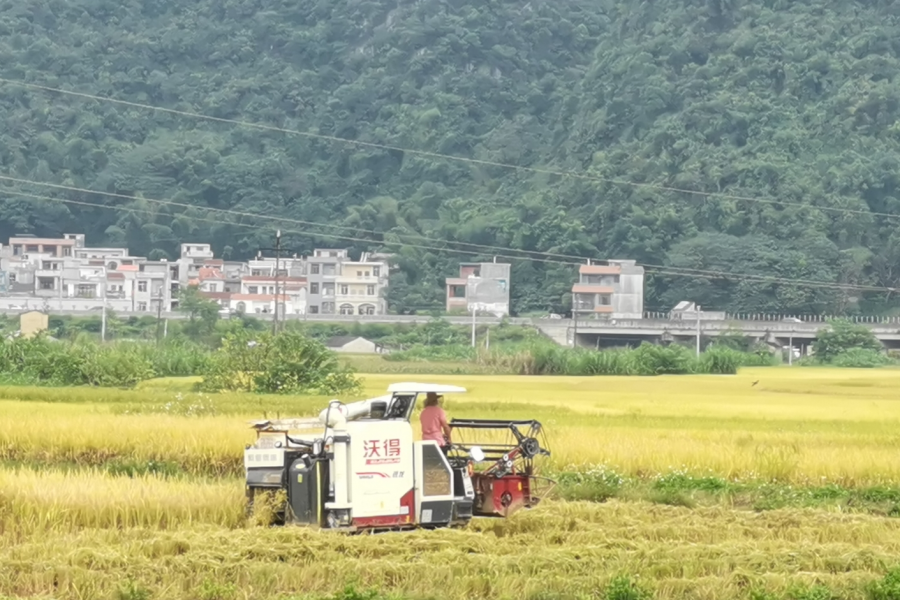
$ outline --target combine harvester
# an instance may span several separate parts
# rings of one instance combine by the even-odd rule
[[[541,500],[536,493],[538,480],[546,480],[535,473],[534,458],[551,455],[537,440],[543,431],[538,421],[451,419],[454,442],[446,455],[435,441],[414,441],[410,420],[420,394],[431,392],[440,394],[465,393],[465,388],[433,384],[401,383],[389,385],[386,395],[348,404],[333,399],[317,418],[253,421],[258,440],[245,448],[244,458],[248,507],[252,507],[259,494],[286,491],[286,503],[276,509],[276,525],[296,524],[345,531],[364,531],[465,526],[473,517],[507,517],[522,508],[531,508]],[[473,431],[491,439],[475,444],[456,441],[463,431]],[[507,443],[495,441],[506,433]]]

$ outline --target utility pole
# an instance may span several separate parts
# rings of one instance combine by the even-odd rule
[[[106,329],[106,283],[105,279],[106,277],[105,268],[103,276],[104,280],[101,282],[102,288],[102,304],[101,327],[101,341],[105,341]]]
[[[275,246],[276,258],[275,281],[275,297],[274,310],[273,331],[273,335],[277,334],[278,322],[279,288],[279,273],[281,230],[276,230],[276,242]]]
[[[793,327],[792,327],[789,334],[789,366],[792,366],[793,348]]]
[[[263,256],[263,252],[270,252],[274,251],[276,255],[275,284],[275,312],[273,320],[273,334],[277,333],[278,319],[279,289],[279,277],[278,273],[280,269],[280,254],[282,250],[281,243],[281,230],[276,230],[276,243],[274,248],[257,248],[257,260],[262,260]],[[301,250],[287,250],[288,253],[293,253],[295,257]],[[283,312],[282,317],[282,330],[283,328],[284,314]]]
[[[577,342],[578,320],[578,313],[577,306],[573,300],[573,309],[572,313],[573,321],[573,340],[572,344],[573,348],[577,348]]]
[[[476,341],[476,312],[477,310],[475,302],[472,305],[472,318],[471,341],[471,346],[475,349]]]
[[[701,334],[700,315],[700,311],[701,309],[699,305],[696,305],[696,312],[697,316],[696,325],[697,329],[696,334],[696,355],[699,359],[700,353],[700,338]]]
[[[161,318],[163,299],[163,290],[162,285],[159,289],[157,294],[158,298],[157,323],[156,330],[156,334],[157,344],[161,343],[160,330]]]

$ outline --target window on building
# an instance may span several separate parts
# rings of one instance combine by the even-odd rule
[[[346,285],[341,285],[340,288],[340,294],[343,295],[348,295],[348,286]]]
[[[378,267],[373,267],[373,276],[375,277],[379,277],[380,273],[380,268]]]
[[[319,294],[319,284],[314,282],[310,284],[310,293],[313,294]]]
[[[603,306],[611,306],[611,294],[600,294],[598,298],[598,305]]]
[[[358,309],[358,315],[374,315],[375,311],[375,306],[368,304],[363,304]]]
[[[310,267],[310,273],[313,274],[319,274],[320,270],[320,266],[317,264],[312,264]]]
[[[253,294],[257,294],[258,292],[258,286],[248,286],[248,293]]]
[[[352,305],[348,304],[343,304],[340,308],[340,314],[343,315],[352,315],[354,314],[354,310]]]
[[[450,291],[450,296],[453,298],[465,298],[466,294],[466,286],[462,285],[452,285]]]
[[[52,278],[46,277],[40,277],[39,280],[39,288],[42,290],[52,290],[56,287],[54,286],[55,280]]]
[[[367,288],[367,295],[372,296],[376,295],[375,294],[375,286],[373,285],[368,285]]]
[[[619,275],[605,275],[600,278],[600,284],[606,286],[613,286],[619,283]]]
[[[31,253],[35,253],[39,252],[39,246],[37,245],[27,245],[26,248],[26,252]]]
[[[309,309],[310,314],[318,314],[319,312],[319,307],[317,306],[310,306]]]
[[[592,310],[594,307],[594,300],[593,296],[584,294],[574,294],[574,308],[577,310]]]
[[[147,303],[145,302],[139,302],[138,305],[138,311],[142,312],[146,312],[147,310]]]
[[[138,284],[138,291],[141,292],[147,292],[148,287],[147,285],[147,281],[139,281]]]

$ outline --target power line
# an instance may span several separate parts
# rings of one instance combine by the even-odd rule
[[[801,287],[817,287],[829,289],[881,292],[897,292],[896,288],[853,284],[842,284],[831,282],[785,278],[761,275],[741,274],[724,271],[670,267],[659,265],[642,265],[653,273],[683,277],[687,276],[703,279],[712,279],[739,280],[763,283],[772,283],[790,285]],[[159,215],[152,211],[128,207],[109,205],[45,196],[5,189],[0,189],[0,193],[4,193],[41,200],[59,202],[125,212]],[[387,246],[405,246],[418,249],[446,251],[446,249],[401,242],[381,241],[362,238],[284,229],[283,232],[314,238],[327,238],[369,243],[378,242]],[[522,257],[497,255],[504,258],[570,266],[579,266],[584,263],[547,258]],[[244,223],[227,223],[231,225],[270,232],[269,227]],[[221,219],[190,217],[196,220],[222,224]],[[455,250],[461,254],[479,254],[472,251]],[[152,201],[144,198],[130,197],[134,200]],[[254,217],[257,215],[238,213],[244,216]],[[191,207],[199,210],[204,207]]]
[[[263,215],[235,210],[201,206],[169,200],[164,200],[127,195],[118,193],[93,190],[71,186],[36,181],[0,175],[0,180],[23,184],[48,187],[56,189],[87,194],[93,194],[134,201],[140,201],[180,207],[192,210],[205,210],[241,216],[310,226],[352,231],[357,231],[385,236],[385,232],[357,227],[336,225],[285,217]],[[518,252],[563,258],[568,258],[585,261],[581,256],[541,251],[522,250],[512,248],[446,240],[438,240],[450,244],[457,244],[490,250],[497,250]],[[423,235],[392,232],[386,232],[396,235],[429,240],[435,239]],[[449,248],[438,248],[445,251]]]
[[[258,219],[274,220],[278,223],[286,222],[304,225],[322,226],[340,229],[356,230],[383,236],[383,232],[321,223],[233,210],[199,206],[167,200],[147,198],[62,185],[39,182],[0,175],[0,180],[49,187],[86,194],[96,194],[134,201],[141,201],[163,205],[177,206],[193,210],[206,210],[243,217]],[[496,254],[497,257],[563,264],[582,264],[587,261],[585,257],[539,251],[524,251],[541,256],[573,259],[579,263],[546,260],[532,257],[520,257]],[[653,272],[663,272],[667,270],[673,274],[694,275],[701,273],[719,275],[728,272],[691,268],[683,268],[645,263],[641,265]],[[396,245],[401,242],[392,242],[347,236],[319,234],[316,236],[358,242],[378,243]],[[411,244],[403,242],[407,246],[422,249],[438,251],[448,251],[476,255],[480,253],[450,248]],[[856,285],[859,291],[891,291],[894,289],[875,286],[860,286],[856,284],[845,284],[849,286]],[[826,284],[830,286],[838,284],[813,280],[802,280],[781,278],[781,282]],[[507,252],[519,252],[518,249],[496,246],[473,244],[474,246]],[[739,275],[743,277],[758,277],[757,281],[769,281],[774,279],[768,276]],[[445,243],[455,243],[448,240],[439,240]],[[97,204],[101,207],[108,206]],[[421,238],[424,236],[412,236]],[[211,221],[218,223],[222,221]]]
[[[368,142],[256,123],[241,120],[210,116],[205,114],[162,107],[47,86],[15,80],[0,77],[0,83],[98,101],[108,102],[140,109],[157,111],[182,116],[247,127],[268,131],[297,135],[319,140],[353,145],[440,159],[457,161],[480,166],[495,167],[523,171],[538,174],[572,178],[660,191],[694,195],[709,198],[716,197],[733,200],[796,207],[841,213],[890,218],[900,218],[899,214],[876,212],[868,210],[818,206],[804,203],[744,196],[719,192],[706,192],[648,183],[633,182],[567,171],[523,166],[472,158],[463,157],[372,142]]]

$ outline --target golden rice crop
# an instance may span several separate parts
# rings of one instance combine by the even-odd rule
[[[900,461],[895,460],[900,446],[900,370],[754,368],[735,376],[608,377],[533,377],[429,376],[416,379],[467,386],[469,394],[445,396],[449,417],[538,418],[544,425],[556,467],[602,464],[628,476],[684,469],[727,477],[776,479],[798,483],[830,481],[850,486],[900,482]],[[0,459],[64,461],[98,464],[114,456],[143,461],[174,461],[194,472],[239,473],[243,446],[254,438],[245,421],[262,417],[267,408],[257,396],[245,395],[245,413],[223,416],[131,415],[110,413],[111,404],[16,402],[0,402],[0,410],[11,417],[0,421]],[[380,394],[398,376],[367,375],[365,395]],[[325,400],[295,399],[297,411],[280,416],[317,414]],[[236,395],[227,396],[230,409],[241,401]],[[456,436],[471,439],[469,432]]]
[[[150,527],[159,529],[188,527],[200,523],[210,523],[227,527],[238,526],[243,520],[243,486],[234,480],[208,482],[200,480],[166,480],[152,476],[130,477],[114,477],[104,473],[82,472],[37,471],[22,469],[0,469],[0,532],[7,535],[24,532],[54,533],[71,531],[80,528],[115,528]]]
[[[142,461],[175,461],[190,470],[215,473],[233,473],[241,469],[243,445],[253,439],[245,420],[229,417],[188,418],[175,415],[154,414],[148,415],[112,415],[102,406],[0,401],[0,410],[5,418],[0,421],[0,459],[54,462],[71,462],[88,465],[98,465],[114,458],[124,458]]]
[[[900,558],[900,521],[838,512],[787,510],[760,514],[716,508],[688,509],[637,503],[612,502],[599,504],[549,502],[506,520],[476,520],[467,529],[352,536],[297,528],[223,527],[213,519],[199,520],[189,527],[163,529],[155,520],[137,527],[80,529],[65,521],[49,532],[29,529],[23,521],[13,521],[3,536],[8,540],[18,528],[25,530],[16,544],[0,544],[0,564],[12,567],[0,573],[0,594],[19,596],[51,594],[56,598],[112,597],[124,581],[132,581],[156,597],[191,598],[204,583],[236,586],[222,591],[228,598],[272,598],[294,593],[334,593],[350,581],[416,597],[512,599],[554,593],[567,597],[595,593],[613,576],[625,572],[650,586],[660,600],[745,598],[750,586],[782,591],[792,584],[820,582],[846,600],[863,599],[863,584],[879,576]],[[172,496],[189,505],[192,500],[183,488],[173,487]],[[151,497],[171,511],[175,506],[155,492]]]
[[[109,598],[128,582],[156,598],[282,598],[289,594],[337,592],[349,581],[415,597],[487,599],[593,595],[617,573],[637,577],[663,600],[747,598],[753,586],[780,594],[796,583],[824,583],[840,598],[863,600],[863,586],[900,560],[900,520],[828,510],[734,511],[723,505],[690,509],[621,500],[598,504],[547,501],[508,520],[478,520],[462,531],[430,531],[350,537],[292,527],[270,529],[254,526],[243,518],[242,447],[254,438],[245,421],[292,406],[300,416],[318,413],[322,399],[292,398],[278,400],[276,411],[257,395],[212,397],[228,415],[121,414],[120,406],[160,402],[147,391],[90,394],[79,389],[67,403],[64,390],[55,390],[42,401],[43,389],[4,390],[12,400],[0,401],[0,459],[36,462],[37,470],[0,466],[0,597]],[[628,378],[418,376],[414,379],[467,386],[470,394],[445,397],[449,417],[537,418],[545,425],[556,466],[604,464],[626,475],[652,474],[683,468],[737,477],[774,477],[793,482],[836,480],[849,485],[900,481],[900,370],[752,369],[735,376]],[[101,464],[114,459],[173,461],[196,473],[238,474],[222,478],[115,477],[90,470],[62,472],[53,463]],[[365,395],[380,394],[397,376],[370,375]]]

